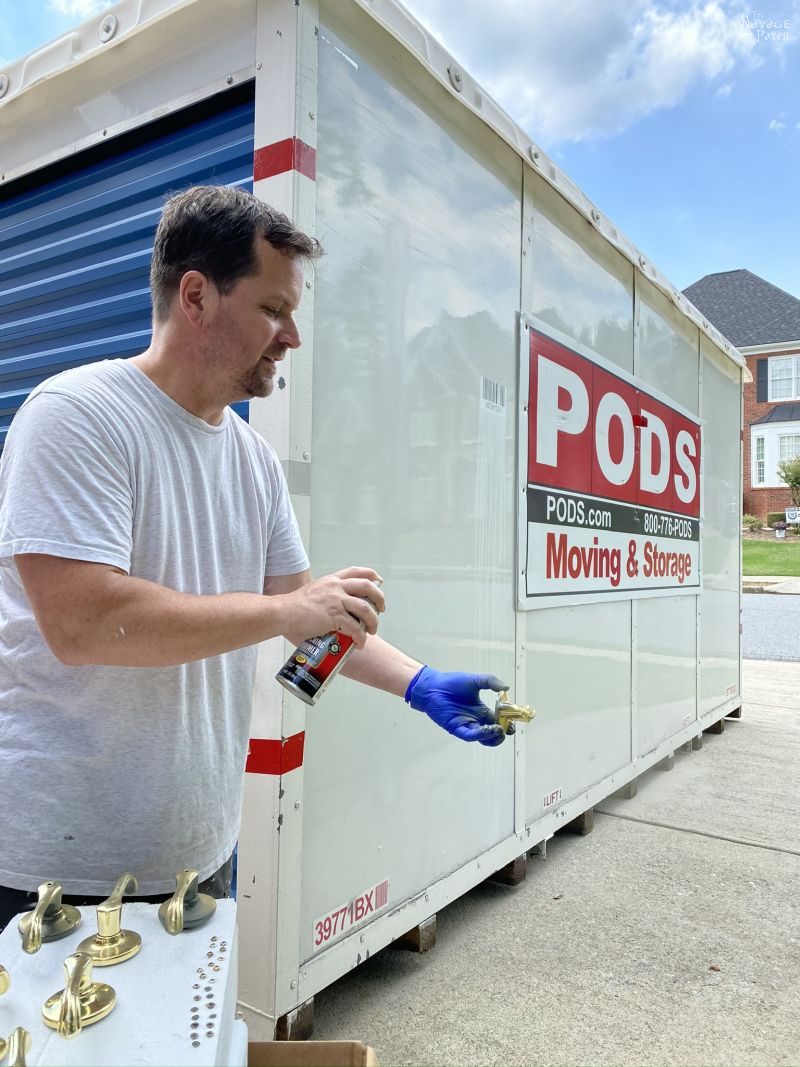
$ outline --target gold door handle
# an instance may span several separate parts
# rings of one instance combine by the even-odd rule
[[[34,910],[19,921],[18,929],[22,937],[22,948],[26,953],[31,954],[38,952],[43,942],[55,941],[67,936],[81,921],[80,913],[76,907],[62,903],[62,886],[56,882],[50,881],[38,886],[38,901]]]
[[[216,901],[208,895],[199,893],[198,886],[198,871],[190,869],[185,869],[176,875],[176,893],[159,907],[158,916],[168,934],[177,935],[184,929],[200,925],[212,917],[216,909]]]
[[[141,936],[133,931],[121,929],[122,899],[125,894],[137,892],[138,884],[136,878],[128,872],[119,878],[111,895],[96,907],[98,930],[97,934],[82,941],[77,948],[77,952],[89,954],[95,966],[109,966],[127,960],[136,954],[141,946]]]
[[[500,691],[495,707],[495,718],[497,723],[502,726],[506,734],[514,733],[513,721],[530,722],[536,714],[534,707],[523,705],[516,705],[509,700],[508,690]]]
[[[92,982],[92,959],[87,953],[75,953],[64,962],[66,977],[66,987],[47,999],[42,1009],[42,1014],[46,1024],[57,1031],[61,1037],[70,1038],[77,1036],[83,1027],[94,1023],[105,1017],[113,1009],[116,999],[115,991],[109,985]]]
[[[29,1032],[22,1027],[17,1027],[6,1041],[0,1039],[0,1061],[8,1054],[8,1062],[7,1067],[26,1067],[26,1056],[31,1047],[31,1037]]]

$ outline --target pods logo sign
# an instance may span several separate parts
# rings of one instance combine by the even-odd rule
[[[701,437],[699,424],[642,389],[630,379],[620,376],[531,328],[530,335],[528,483],[693,517],[700,516]]]

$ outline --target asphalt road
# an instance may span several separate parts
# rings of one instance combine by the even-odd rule
[[[787,660],[800,660],[800,595],[748,594],[742,597],[743,646],[742,653],[745,659]]]

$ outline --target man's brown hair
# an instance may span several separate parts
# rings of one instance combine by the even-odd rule
[[[157,323],[165,321],[183,275],[190,270],[197,270],[211,280],[222,295],[228,293],[239,279],[257,271],[256,239],[261,238],[284,254],[312,261],[323,255],[323,248],[316,239],[295,228],[287,216],[244,190],[227,186],[196,186],[174,196],[167,201],[156,232],[150,275],[154,318]]]

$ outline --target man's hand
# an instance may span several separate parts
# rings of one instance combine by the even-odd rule
[[[416,710],[425,712],[432,720],[449,733],[465,741],[477,741],[483,745],[494,746],[501,744],[506,736],[501,726],[495,722],[494,714],[479,698],[480,690],[488,689],[498,692],[507,689],[507,685],[494,676],[469,674],[460,672],[440,672],[425,666],[412,678],[405,695],[406,701]]]
[[[336,631],[351,637],[357,649],[363,649],[368,635],[377,633],[379,616],[385,609],[385,598],[379,586],[380,577],[372,568],[352,567],[316,580],[311,580],[289,593],[277,594],[282,600],[281,611],[285,621],[284,633],[298,641]]]

